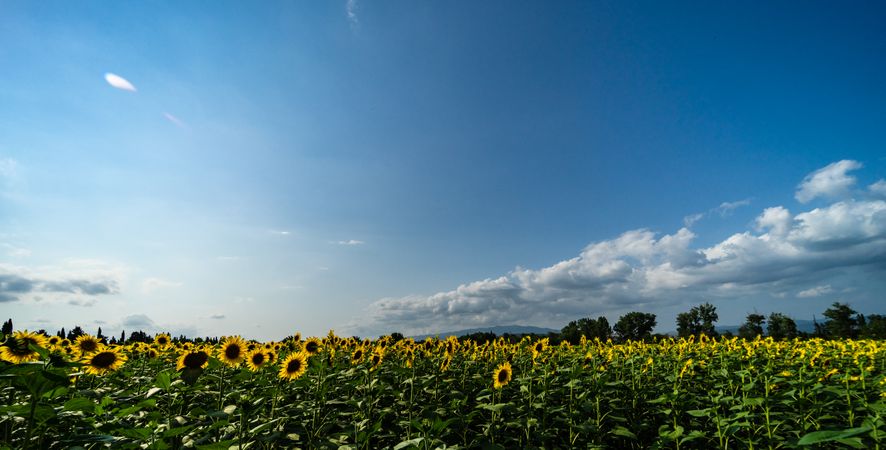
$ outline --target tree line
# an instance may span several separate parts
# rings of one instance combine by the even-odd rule
[[[814,321],[814,332],[799,331],[795,321],[784,313],[774,312],[767,317],[757,313],[750,313],[735,335],[745,339],[753,339],[759,336],[769,336],[778,340],[798,338],[855,339],[886,339],[886,316],[878,314],[863,315],[857,312],[846,303],[835,302],[822,315],[827,319],[823,322]],[[654,337],[666,337],[662,335],[653,335],[652,331],[657,323],[655,314],[639,312],[632,312],[622,315],[612,328],[606,317],[584,318],[571,322],[561,329],[558,337],[571,343],[578,343],[583,335],[587,339],[627,341],[632,340],[650,340]],[[715,324],[719,319],[715,306],[709,303],[693,306],[689,311],[678,314],[676,318],[677,336],[681,337],[700,336],[716,337],[721,335],[732,337],[734,333],[727,331],[718,334]]]

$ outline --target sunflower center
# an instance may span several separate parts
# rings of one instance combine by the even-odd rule
[[[203,352],[194,352],[196,353],[191,353],[186,356],[183,362],[187,368],[199,368],[203,366],[207,362],[208,358],[207,354]]]
[[[105,369],[111,367],[117,360],[117,355],[112,352],[102,352],[97,354],[91,358],[90,363],[93,367]]]
[[[35,352],[30,351],[29,344],[32,343],[36,343],[29,339],[23,339],[19,338],[9,347],[9,351],[16,356],[26,356],[31,355]]]
[[[240,356],[241,350],[241,349],[238,345],[234,344],[228,346],[225,350],[225,354],[226,358],[231,359],[236,359]]]
[[[264,362],[265,358],[264,354],[263,353],[259,353],[252,356],[252,360],[253,364],[258,365],[262,364]]]
[[[318,348],[318,344],[314,342],[308,342],[305,347],[306,351],[310,352],[311,353],[316,353],[316,352]]]
[[[505,383],[503,382],[507,381],[507,373],[505,370],[501,370],[498,374],[498,381],[501,383]]]
[[[89,352],[96,350],[98,346],[97,342],[96,342],[92,340],[83,340],[79,345],[80,349],[84,351]]]
[[[291,373],[296,372],[300,370],[302,365],[301,361],[297,359],[292,359],[287,365],[287,372]]]

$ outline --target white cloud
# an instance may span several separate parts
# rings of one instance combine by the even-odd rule
[[[695,223],[699,221],[705,217],[705,213],[696,213],[684,217],[683,222],[685,227],[692,227]]]
[[[751,204],[751,199],[746,199],[733,202],[724,202],[718,207],[714,210],[722,217],[728,216],[736,209],[743,206],[747,206]]]
[[[830,285],[821,283],[833,277],[855,274],[882,277],[886,274],[886,201],[874,199],[862,200],[849,199],[793,215],[783,206],[767,207],[757,217],[753,229],[734,234],[709,247],[692,246],[697,236],[686,227],[665,236],[645,229],[628,231],[615,238],[590,244],[575,257],[538,269],[517,268],[502,276],[463,284],[452,290],[431,295],[381,299],[370,305],[367,315],[351,326],[356,333],[387,332],[395,329],[410,334],[497,324],[531,324],[557,327],[575,318],[637,310],[654,310],[693,302],[758,298],[792,292],[825,294]]]
[[[346,7],[346,12],[348,20],[352,29],[356,29],[359,24],[359,20],[357,15],[357,11],[359,6],[357,0],[347,0]]]
[[[227,317],[223,314],[213,314],[209,316],[210,319],[217,320],[225,319]]]
[[[158,290],[179,287],[184,284],[181,282],[176,282],[154,277],[150,277],[143,280],[142,285],[142,292],[146,294],[150,294]]]
[[[798,298],[810,298],[817,297],[833,292],[832,286],[828,285],[821,286],[817,286],[798,292],[797,295]]]
[[[0,178],[10,179],[16,176],[18,171],[18,165],[17,161],[11,158],[0,158]]]
[[[269,233],[274,235],[283,236],[287,236],[291,234],[291,232],[290,231],[282,230],[269,230]]]
[[[360,240],[349,239],[351,240],[343,240],[335,242],[336,244],[341,245],[346,245],[351,246],[362,245],[366,243],[365,242]]]
[[[11,244],[7,243],[0,243],[0,247],[5,248],[8,256],[16,258],[22,258],[31,256],[32,253],[30,249],[15,246]]]
[[[181,128],[186,129],[188,128],[186,124],[181,120],[177,117],[167,112],[163,112],[163,116],[169,121],[177,126]]]
[[[134,92],[137,90],[134,85],[124,78],[118,75],[111,73],[106,73],[104,77],[108,84],[115,88],[132,92]]]
[[[886,180],[881,179],[867,187],[872,194],[883,197],[886,197]]]
[[[99,261],[68,259],[58,265],[50,266],[26,267],[0,263],[0,303],[7,302],[27,301],[36,302],[40,301],[57,302],[69,301],[72,294],[94,298],[99,296],[119,294],[127,271],[124,267],[117,266]]]
[[[848,195],[850,188],[855,185],[856,181],[855,177],[848,175],[847,172],[861,168],[862,164],[856,161],[850,160],[843,160],[831,164],[808,175],[804,179],[798,186],[795,194],[795,198],[802,203],[807,203],[814,199],[819,197],[830,198],[835,198]]]

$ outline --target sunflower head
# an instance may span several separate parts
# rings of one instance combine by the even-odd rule
[[[52,336],[48,338],[47,343],[50,347],[55,348],[59,347],[62,339],[58,336]]]
[[[294,380],[302,376],[307,371],[307,365],[308,355],[303,352],[296,352],[291,354],[281,362],[281,369],[278,375],[280,379],[290,380]]]
[[[246,364],[249,369],[254,372],[260,370],[264,366],[268,364],[269,360],[268,356],[263,348],[257,348],[246,355]]]
[[[305,342],[304,347],[305,352],[312,356],[318,354],[322,348],[322,344],[320,340],[312,337]]]
[[[208,366],[209,360],[209,353],[205,350],[201,348],[193,348],[193,349],[183,352],[178,359],[176,368],[177,370],[188,369],[202,369]]]
[[[40,334],[25,331],[15,331],[12,335],[0,349],[0,360],[7,361],[16,364],[38,360],[40,356],[36,351],[31,350],[30,345],[46,348],[48,344],[46,337]]]
[[[362,346],[358,346],[353,352],[351,356],[351,363],[354,364],[359,364],[363,359],[365,355],[365,351],[363,347]]]
[[[233,336],[225,339],[221,344],[218,354],[219,359],[224,363],[230,366],[237,366],[243,361],[246,356],[246,344],[240,336]]]
[[[83,358],[83,363],[85,364],[86,372],[93,375],[103,375],[118,370],[126,362],[127,357],[119,351],[119,347],[110,347],[102,346],[97,350]]]
[[[506,362],[498,366],[493,375],[493,385],[495,389],[499,389],[503,387],[509,383],[511,379],[512,375],[512,369],[510,363]]]
[[[86,334],[77,337],[73,344],[74,347],[77,353],[82,356],[86,356],[98,350],[102,344],[96,337]]]
[[[440,366],[440,372],[445,372],[448,370],[452,360],[452,358],[449,354],[442,359]]]
[[[154,343],[161,349],[165,349],[172,343],[170,335],[166,333],[161,333],[156,335],[154,339]]]
[[[378,346],[375,350],[370,357],[371,366],[369,370],[373,370],[380,366],[381,363],[384,358],[385,350],[384,346]]]

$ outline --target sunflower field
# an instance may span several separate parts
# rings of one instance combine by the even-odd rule
[[[156,335],[154,342],[109,346],[86,334],[73,341],[21,331],[7,337],[0,351],[0,448],[238,449],[293,448],[370,449],[493,448],[739,449],[808,448],[880,448],[886,429],[886,342],[867,340],[797,340],[791,341],[690,338],[620,344],[584,340],[578,345],[549,345],[549,341],[525,338],[513,344],[501,339],[483,344],[456,340],[361,340],[329,336],[304,340],[297,336],[278,342],[259,343],[230,336],[211,346],[171,340],[167,334]]]

